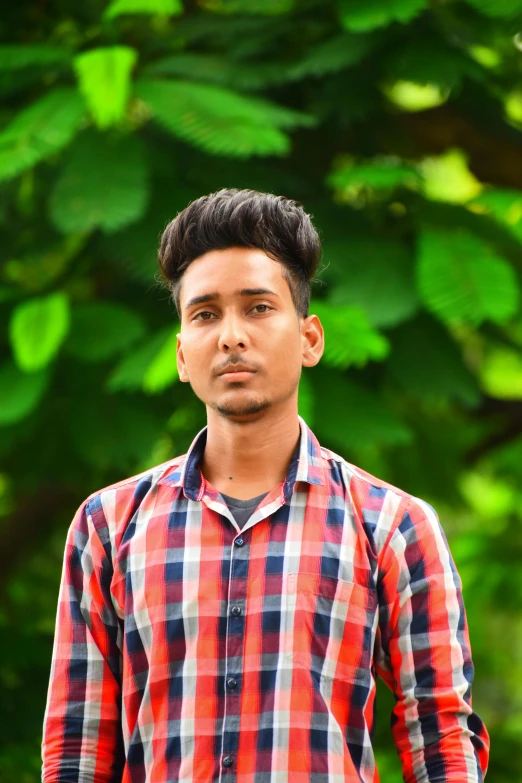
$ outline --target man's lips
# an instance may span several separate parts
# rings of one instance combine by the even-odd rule
[[[220,374],[220,377],[226,381],[236,382],[240,382],[245,381],[252,377],[255,371],[247,370],[234,370],[232,371],[227,371]]]
[[[245,373],[243,372],[248,372],[252,373],[256,371],[254,368],[248,365],[243,363],[239,364],[229,364],[225,366],[222,370],[217,373],[220,375],[238,372]]]

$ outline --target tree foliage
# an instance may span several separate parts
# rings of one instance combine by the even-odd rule
[[[222,187],[251,187],[297,198],[313,216],[324,241],[324,258],[311,303],[326,328],[326,350],[320,366],[302,371],[298,409],[323,442],[350,461],[436,506],[462,578],[476,669],[473,702],[492,735],[491,779],[501,783],[518,781],[522,710],[522,623],[519,567],[522,560],[522,319],[520,295],[522,260],[522,0],[183,0],[93,0],[89,3],[22,0],[3,15],[0,51],[0,212],[3,234],[0,268],[0,310],[5,324],[0,372],[0,577],[1,713],[0,781],[39,781],[39,749],[65,532],[78,505],[91,492],[184,452],[197,430],[205,424],[204,409],[187,385],[178,382],[175,357],[177,318],[167,292],[158,284],[156,250],[164,224],[194,198]],[[392,694],[380,686],[375,742],[381,779],[389,783],[402,780],[389,729]]]

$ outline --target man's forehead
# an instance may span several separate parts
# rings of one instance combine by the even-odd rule
[[[192,299],[213,294],[212,299],[235,298],[258,294],[284,296],[288,287],[282,264],[270,258],[263,253],[255,258],[251,255],[247,262],[233,263],[239,259],[231,257],[227,259],[213,255],[214,251],[193,261],[187,268],[181,280],[180,297],[185,300],[184,309]]]
[[[191,271],[193,275],[199,274],[201,269],[205,267],[205,274],[225,275],[229,273],[241,273],[241,271],[254,270],[259,269],[264,274],[281,275],[281,265],[280,261],[269,256],[262,250],[255,248],[233,248],[212,250],[194,259],[186,269],[185,275],[189,275]]]

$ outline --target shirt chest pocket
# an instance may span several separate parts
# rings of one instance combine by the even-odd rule
[[[286,595],[288,632],[292,647],[292,660],[295,666],[301,666],[322,677],[351,681],[369,678],[372,656],[372,630],[377,604],[376,592],[357,583],[306,573],[288,574]]]

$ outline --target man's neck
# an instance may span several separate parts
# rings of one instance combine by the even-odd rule
[[[214,411],[209,411],[208,420],[207,439],[201,465],[201,470],[206,480],[219,491],[240,499],[248,499],[271,490],[285,479],[294,452],[300,437],[300,428],[296,410],[292,416],[287,410],[278,415],[271,411],[253,421],[239,423],[217,415]]]

